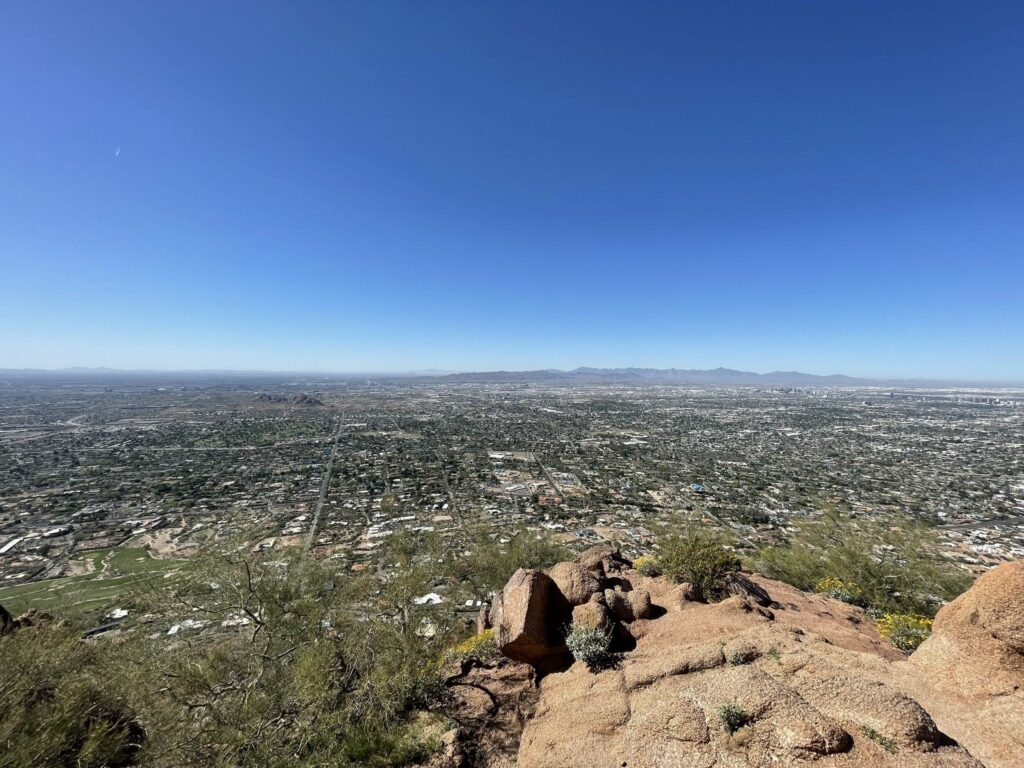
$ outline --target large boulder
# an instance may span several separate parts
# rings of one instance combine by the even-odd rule
[[[491,609],[489,603],[483,603],[479,611],[478,612],[476,624],[477,634],[480,634],[491,628]]]
[[[911,657],[912,663],[919,668],[940,687],[950,687],[965,693],[987,693],[995,695],[1024,690],[1024,560],[1001,565],[980,576],[971,588],[939,611],[934,622],[932,635]]]
[[[650,618],[653,614],[653,606],[650,594],[646,589],[635,589],[625,594],[634,620]]]
[[[571,607],[553,580],[540,570],[519,568],[496,598],[492,613],[496,644],[503,654],[512,659],[536,666],[553,656],[561,655],[567,652],[563,635],[564,628],[572,621]]]
[[[633,612],[632,606],[628,597],[628,593],[607,588],[604,592],[604,598],[610,612],[617,620],[627,623],[632,622],[635,618]]]
[[[594,593],[601,591],[601,583],[597,577],[579,563],[573,562],[561,562],[549,569],[547,573],[557,586],[568,602],[573,606],[586,604]]]
[[[599,579],[611,576],[632,565],[631,561],[624,557],[616,546],[606,544],[589,548],[579,555],[575,561]]]
[[[773,600],[767,591],[762,587],[743,574],[738,572],[727,573],[724,579],[726,591],[730,594],[744,597],[762,607],[768,607],[772,605]]]
[[[1024,652],[1024,560],[998,566],[981,576],[970,589],[940,610],[933,625],[933,634],[909,657],[907,686],[928,710],[942,730],[962,744],[988,768],[1024,768]]]
[[[815,766],[819,768],[983,768],[973,756],[944,735],[949,733],[921,702],[902,688],[900,666],[909,667],[903,656],[881,641],[873,624],[857,608],[753,575],[749,580],[757,589],[748,588],[723,601],[711,604],[680,600],[679,587],[665,580],[627,575],[636,582],[632,591],[607,590],[602,597],[609,607],[643,613],[650,597],[661,608],[650,619],[632,625],[616,622],[614,629],[635,631],[632,647],[622,647],[618,663],[597,672],[582,663],[539,677],[539,704],[525,724],[519,746],[517,768],[737,768],[759,766]],[[598,599],[575,609],[580,624],[600,613]],[[770,611],[758,604],[761,589],[776,599]],[[1017,762],[986,763],[986,768],[1022,768]],[[1015,729],[1005,721],[1001,727],[1008,735]]]
[[[572,613],[572,623],[574,627],[580,626],[590,629],[596,629],[606,633],[610,632],[612,628],[612,620],[605,605],[596,600],[574,607]]]

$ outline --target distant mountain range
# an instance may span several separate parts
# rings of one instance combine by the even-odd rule
[[[777,371],[765,374],[719,367],[707,370],[700,369],[608,368],[581,367],[568,371],[552,369],[521,371],[470,372],[418,378],[449,382],[492,383],[539,382],[652,384],[744,386],[852,386],[878,384],[883,382],[835,374],[822,376],[792,371]]]
[[[290,377],[308,377],[321,380],[406,381],[420,383],[515,383],[663,385],[782,387],[844,387],[867,386],[908,387],[1019,387],[1024,383],[999,382],[962,379],[869,379],[838,374],[818,375],[794,371],[751,372],[721,367],[713,369],[662,369],[633,367],[617,368],[578,367],[572,370],[548,369],[521,371],[452,372],[434,369],[402,372],[364,372],[332,373],[328,372],[207,370],[191,371],[120,370],[105,368],[68,368],[56,370],[0,369],[0,374],[15,379],[52,376],[93,379],[121,377],[144,377],[149,379],[198,377],[206,379],[225,377],[246,379]]]

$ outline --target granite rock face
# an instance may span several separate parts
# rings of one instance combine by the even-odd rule
[[[622,768],[720,767],[783,765],[978,768],[1024,768],[1024,562],[1004,565],[979,578],[974,587],[940,612],[932,635],[910,659],[878,635],[873,622],[861,609],[751,574],[741,575],[731,597],[713,605],[698,601],[687,587],[640,575],[608,549],[588,551],[576,563],[550,569],[551,579],[538,571],[518,571],[500,595],[499,646],[523,660],[544,653],[565,653],[560,634],[568,621],[598,628],[626,629],[636,645],[622,653],[620,663],[595,673],[570,657],[562,667],[537,670],[535,707],[519,723],[515,763],[520,768]],[[554,634],[544,621],[561,622]]]

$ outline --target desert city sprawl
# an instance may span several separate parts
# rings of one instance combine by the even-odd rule
[[[776,542],[802,520],[831,512],[884,522],[887,516],[909,515],[936,527],[949,558],[975,574],[1001,561],[1024,557],[1024,392],[1017,390],[661,386],[480,383],[290,376],[112,375],[19,376],[0,386],[0,603],[15,611],[32,607],[61,612],[98,627],[114,625],[130,613],[125,596],[144,578],[174,579],[193,554],[214,542],[243,540],[256,551],[300,546],[350,572],[373,567],[379,545],[394,531],[433,532],[451,547],[465,546],[469,530],[503,536],[522,528],[547,533],[576,549],[613,539],[630,555],[648,550],[656,526],[670,521],[722,529],[744,549]],[[452,592],[441,583],[426,599],[474,611],[480,595]]]

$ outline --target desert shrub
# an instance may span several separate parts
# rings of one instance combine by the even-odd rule
[[[822,580],[831,578],[848,585],[857,585],[862,594],[862,605],[876,611],[933,616],[942,604],[963,592],[970,583],[970,576],[943,555],[935,531],[923,524],[905,517],[891,516],[886,521],[846,517],[831,512],[819,518],[799,522],[799,530],[782,543],[761,550],[750,559],[750,567],[772,578],[784,581],[806,591],[812,591]]]
[[[742,649],[730,653],[727,658],[728,663],[733,666],[740,666],[752,663],[758,658],[758,652],[754,649]]]
[[[584,662],[590,671],[594,672],[614,666],[618,660],[618,655],[611,651],[611,634],[596,628],[574,625],[566,635],[566,645],[576,660]]]
[[[751,719],[749,715],[740,707],[733,703],[726,703],[719,707],[717,711],[720,720],[724,729],[729,733],[733,733],[749,723]]]
[[[524,528],[506,533],[507,543],[502,543],[499,538],[492,538],[489,528],[470,532],[463,551],[451,553],[445,563],[444,572],[453,582],[469,589],[477,599],[486,600],[492,593],[501,589],[518,568],[547,568],[559,562],[572,559],[572,552],[546,535],[540,535]]]
[[[849,604],[864,606],[864,592],[857,584],[829,576],[818,580],[814,587],[815,592]]]
[[[161,637],[135,636],[123,645],[137,677],[132,694],[148,736],[139,764],[161,768],[179,765],[302,768],[309,766],[399,766],[422,762],[428,746],[416,735],[415,714],[437,703],[444,688],[436,662],[450,642],[451,632],[446,613],[415,605],[412,599],[430,590],[434,579],[432,561],[417,555],[413,543],[397,539],[382,554],[382,570],[350,578],[301,553],[260,557],[248,553],[199,557],[187,577],[156,596],[152,610],[163,613],[169,623],[182,614],[200,616],[212,627],[241,616],[248,622],[227,632],[196,633],[174,644]]]
[[[933,621],[929,618],[917,615],[897,614],[888,613],[876,621],[876,626],[880,634],[889,640],[897,648],[908,653],[912,652],[924,642],[931,634]]]
[[[446,661],[457,660],[473,656],[483,660],[491,659],[500,656],[495,640],[495,629],[488,629],[480,633],[474,635],[447,650],[444,657]]]
[[[874,741],[884,748],[887,752],[894,753],[899,752],[898,747],[893,740],[885,736],[872,727],[864,725],[861,729],[865,736]]]
[[[115,684],[122,672],[102,647],[83,642],[79,634],[60,626],[40,626],[20,629],[0,639],[0,656],[3,660],[4,681],[0,688],[0,767],[11,768],[26,766],[74,766],[82,768],[114,768],[135,765],[140,747],[147,736],[134,710]]]
[[[447,555],[437,537],[391,536],[380,549],[377,568],[353,576],[298,551],[257,554],[238,542],[218,544],[222,551],[201,552],[174,581],[147,581],[135,596],[138,614],[151,614],[150,625],[125,628],[114,643],[104,635],[84,642],[80,634],[56,625],[20,629],[0,639],[3,679],[0,685],[0,768],[117,768],[124,766],[217,768],[399,766],[425,763],[437,739],[422,730],[423,710],[436,708],[445,689],[437,661],[448,652],[490,656],[497,653],[492,631],[453,646],[455,620],[450,611],[416,604],[413,599],[437,588],[445,564]],[[563,547],[524,531],[504,545],[492,540],[472,558],[469,571],[482,590],[501,585],[518,566],[550,564],[568,556]],[[204,629],[169,636],[166,629],[188,617],[201,621]],[[587,657],[599,664],[603,656],[596,652]]]
[[[727,549],[721,539],[703,532],[697,532],[684,536],[675,534],[668,537],[661,545],[658,557],[658,564],[665,575],[677,582],[688,582],[697,587],[706,599],[715,599],[723,596],[724,592],[723,580],[726,575],[739,569],[741,565],[739,559]]]
[[[656,577],[661,575],[661,570],[657,558],[651,555],[643,555],[634,560],[634,567],[641,575],[649,577]]]
[[[364,731],[358,730],[350,734],[343,744],[341,750],[341,765],[361,766],[367,768],[396,768],[421,765],[430,758],[434,746],[417,738],[403,730],[386,731],[370,728]]]

